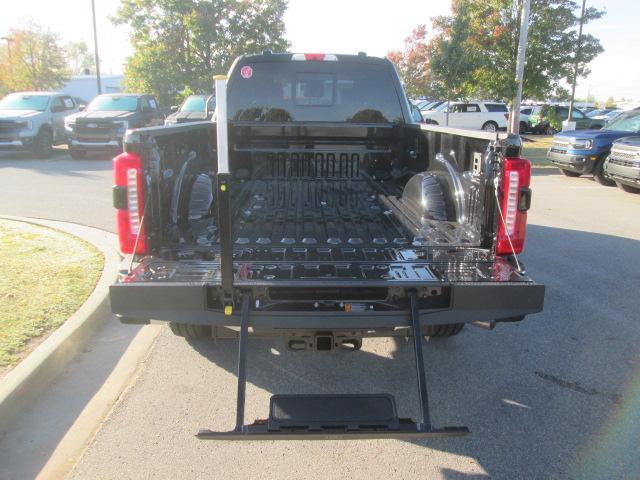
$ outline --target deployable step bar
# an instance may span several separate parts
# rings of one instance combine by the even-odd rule
[[[197,433],[198,438],[208,440],[290,440],[298,439],[315,440],[340,439],[380,439],[385,438],[408,439],[427,438],[468,435],[468,427],[446,427],[438,429],[432,427],[430,418],[417,299],[414,291],[410,295],[410,314],[413,333],[415,362],[422,417],[421,422],[398,417],[394,397],[387,394],[304,395],[273,395],[270,402],[269,419],[256,421],[252,424],[245,426],[244,419],[246,385],[246,364],[249,318],[249,293],[244,293],[242,300],[238,360],[238,379],[236,425],[233,431],[215,432],[205,428]]]

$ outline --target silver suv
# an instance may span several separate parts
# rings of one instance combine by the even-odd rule
[[[35,154],[39,158],[46,158],[50,156],[54,145],[65,144],[67,140],[64,125],[64,117],[79,110],[74,100],[70,95],[54,92],[20,92],[7,95],[0,102],[0,150],[29,151]]]

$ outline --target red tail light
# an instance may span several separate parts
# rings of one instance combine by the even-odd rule
[[[496,254],[501,255],[508,255],[514,253],[521,253],[524,246],[526,231],[527,211],[530,207],[531,193],[529,188],[531,176],[531,166],[528,160],[521,158],[505,158],[502,182],[502,196],[500,203],[504,220],[499,217]]]
[[[144,206],[143,189],[143,175],[141,158],[134,153],[124,152],[113,159],[115,183],[114,188],[114,205],[117,209],[117,225],[120,248],[123,253],[147,254],[147,240],[143,223]]]

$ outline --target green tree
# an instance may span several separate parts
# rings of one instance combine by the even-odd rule
[[[73,74],[83,74],[86,70],[95,73],[95,61],[93,56],[84,40],[74,42],[70,42],[65,46],[66,56],[70,72]]]
[[[514,79],[519,35],[519,19],[523,0],[455,0],[452,4],[452,15],[438,17],[433,20],[433,27],[437,33],[432,43],[431,60],[434,74],[444,85],[453,84],[462,95],[503,99],[512,99],[516,87]],[[532,99],[565,98],[568,92],[562,86],[562,81],[571,82],[577,39],[577,27],[580,12],[577,2],[572,0],[532,0],[523,90],[523,97]],[[580,52],[578,76],[589,75],[588,65],[603,49],[598,39],[589,34],[583,34]],[[585,12],[585,24],[604,16],[604,11],[589,6]],[[462,65],[458,55],[469,55]],[[452,72],[457,72],[459,78],[450,76]]]
[[[616,107],[616,103],[613,97],[609,96],[611,97],[608,97],[604,104],[604,107],[610,109],[608,108],[615,109]]]
[[[432,76],[432,85],[435,95],[444,99],[464,98],[473,90],[474,86],[472,75],[478,64],[477,52],[472,49],[470,42],[467,42],[467,34],[466,29],[469,23],[469,4],[464,2],[456,2],[452,6],[455,15],[432,18],[433,27],[438,33],[429,44],[429,53],[431,61]]]
[[[404,41],[404,51],[396,50],[388,52],[387,58],[395,64],[406,91],[409,97],[413,97],[431,94],[431,86],[429,54],[427,38],[427,31],[425,25],[418,25]]]
[[[68,68],[65,56],[65,50],[61,45],[59,36],[51,31],[43,29],[39,24],[31,20],[22,27],[10,30],[4,37],[8,39],[0,48],[0,92],[5,93],[12,91],[39,90],[51,90],[60,88],[68,79]]]
[[[212,75],[227,72],[235,57],[247,53],[259,53],[263,50],[284,51],[289,47],[284,37],[285,29],[283,17],[287,5],[286,0],[259,0],[251,1],[229,0],[122,0],[114,22],[126,25],[130,28],[134,54],[128,59],[125,69],[124,87],[130,91],[143,91],[155,93],[161,102],[167,104],[173,102],[185,88],[195,92],[212,92]]]

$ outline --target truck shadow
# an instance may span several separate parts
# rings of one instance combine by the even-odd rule
[[[85,178],[96,178],[98,173],[105,172],[111,172],[112,169],[111,158],[103,157],[91,157],[81,160],[73,160],[67,154],[66,150],[59,150],[50,159],[34,159],[26,155],[22,157],[17,156],[4,156],[0,155],[0,170],[5,169],[10,169],[27,171],[31,171],[50,176],[63,176]]]
[[[501,324],[492,332],[467,326],[458,337],[423,344],[433,426],[468,426],[472,432],[470,437],[410,442],[429,451],[440,451],[462,456],[480,472],[472,475],[450,468],[440,470],[443,478],[636,478],[640,473],[640,459],[627,453],[635,451],[640,433],[640,416],[630,414],[640,407],[640,397],[633,394],[633,382],[639,382],[637,351],[640,340],[640,296],[636,293],[640,280],[640,241],[620,237],[534,225],[528,226],[528,250],[523,259],[532,277],[547,286],[545,311],[522,322]],[[366,340],[360,352],[289,352],[281,340],[249,339],[248,383],[272,393],[389,393],[395,396],[400,416],[419,419],[413,350],[403,338]],[[228,372],[237,372],[237,341],[191,341],[196,351]],[[247,424],[254,420],[247,414]]]

